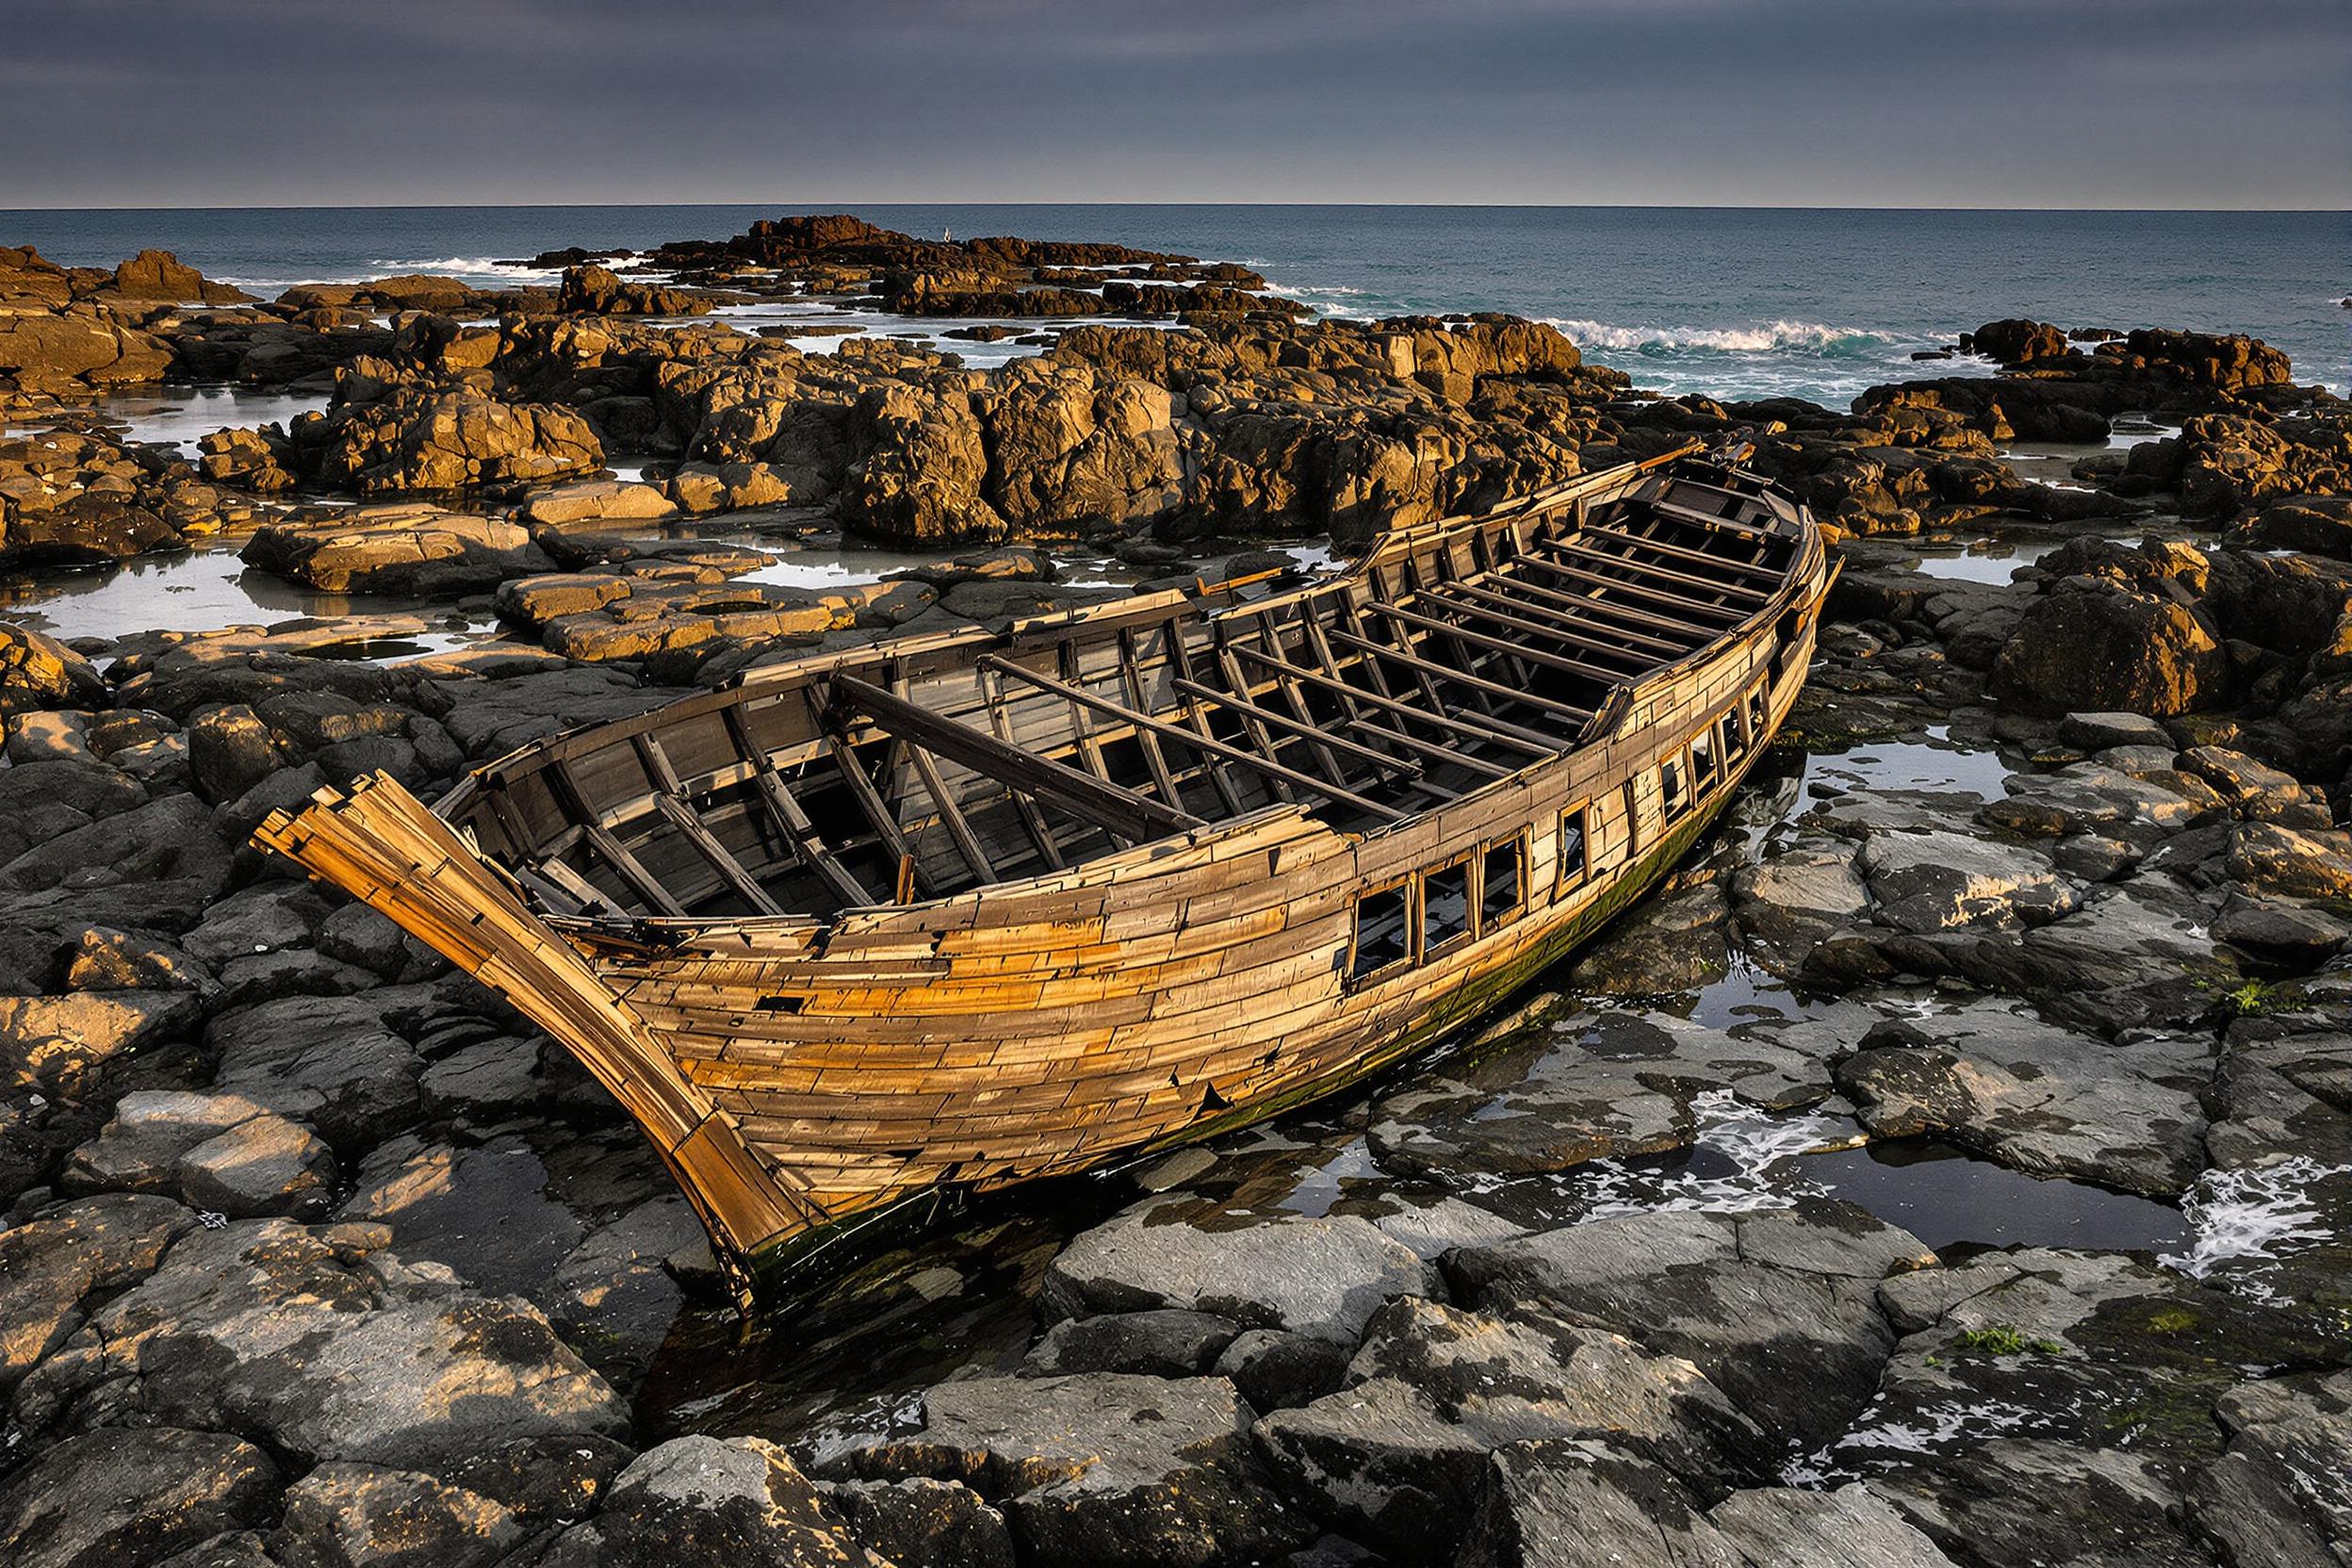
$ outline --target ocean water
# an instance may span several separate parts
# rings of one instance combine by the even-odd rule
[[[1111,240],[1250,264],[1284,291],[1341,317],[1494,309],[1555,322],[1595,359],[1628,369],[1643,386],[1736,397],[1790,395],[1838,405],[1875,382],[1985,367],[1909,359],[1988,319],[2025,315],[2071,326],[2167,326],[2250,332],[2290,353],[2302,380],[2352,386],[2352,276],[2345,214],[1515,207],[848,204],[817,207],[750,205],[0,210],[0,244],[33,244],[60,263],[106,265],[145,245],[168,247],[209,274],[262,289],[421,270],[483,282],[540,277],[512,261],[564,246],[645,248],[668,239],[726,237],[779,212],[843,209],[908,233]]]

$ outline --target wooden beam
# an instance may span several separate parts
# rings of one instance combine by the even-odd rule
[[[833,854],[785,783],[766,750],[752,736],[740,701],[724,709],[724,723],[739,754],[753,766],[755,792],[778,837],[846,907],[861,906],[876,902],[872,893]]]
[[[1023,791],[1014,791],[1010,794],[1019,814],[1048,866],[1055,870],[1065,869],[1068,862],[1049,824],[1030,794]],[[1010,717],[1005,709],[1002,692],[988,683],[987,671],[979,673],[982,695],[988,708],[991,728],[999,740],[1009,745],[1014,744],[1010,732]]]
[[[1652,667],[1659,662],[1656,656],[1593,636],[1588,625],[1550,608],[1535,605],[1478,584],[1456,583],[1428,596],[1457,610],[1527,634],[1544,637],[1608,658],[1629,661],[1637,670]],[[1688,645],[1671,648],[1672,657],[1679,657],[1690,650]]]
[[[726,847],[685,802],[667,792],[655,795],[655,808],[671,823],[719,875],[760,915],[778,915],[784,912],[756,879]]]
[[[1734,572],[1759,580],[1778,584],[1782,575],[1750,563],[1738,562],[1646,535],[1588,523],[1581,533],[1649,549],[1670,558]],[[1738,590],[1760,597],[1770,596],[1749,587]]]
[[[983,884],[1001,880],[999,873],[943,779],[936,760],[927,748],[911,743],[905,747],[905,754],[933,803],[934,809],[961,858]]]
[[[1236,788],[1216,752],[1202,747],[1194,747],[1200,760],[1199,766],[1208,776],[1230,812],[1239,816],[1246,809]],[[1171,616],[1160,624],[1166,661],[1171,680],[1189,677],[1190,668],[1182,622]],[[1185,710],[1193,730],[1177,732],[1189,742],[1195,731],[1203,739],[1214,741],[1198,699],[1186,699]],[[1269,779],[1269,792],[1279,799],[1291,800],[1286,785]],[[1143,711],[1148,705],[1138,700],[1134,706],[1134,711]]]
[[[1670,659],[1678,658],[1721,634],[1721,629],[1692,626],[1687,622],[1675,623],[1639,609],[1532,582],[1516,576],[1499,576],[1477,585],[1502,600],[1546,608],[1592,629],[1648,644]],[[1660,629],[1674,635],[1659,636]]]
[[[1139,730],[1138,742],[1155,786],[1170,807],[1180,810],[1187,808],[1177,782],[1168,764],[1156,735]],[[1132,706],[1139,710],[1147,706],[1134,635],[1131,629],[1121,628],[1118,633],[1118,647],[1122,684]]]
[[[1514,655],[1535,663],[1608,685],[1625,684],[1634,678],[1626,672],[1608,671],[1544,650],[1527,648],[1503,638],[1461,626],[1457,622],[1426,615],[1388,604],[1375,603],[1371,608],[1379,613],[1413,627],[1498,652]],[[1456,606],[1465,613],[1480,614],[1481,618],[1494,618],[1489,612],[1478,612],[1470,605]]]
[[[1033,792],[1134,843],[1204,825],[1201,819],[1181,812],[1126,788],[1014,745],[853,677],[840,675],[829,682],[835,694],[883,729],[909,741],[921,753],[937,753],[1012,789]],[[985,657],[980,665],[1029,679],[1028,672]]]
[[[1582,723],[1590,722],[1595,711],[1503,685],[1424,658],[1409,646],[1402,647],[1335,629],[1328,634],[1333,642],[1410,667],[1434,673],[1436,678],[1471,686],[1483,686],[1489,693]],[[1498,723],[1502,721],[1480,717],[1480,722]]]
[[[1416,764],[1368,746],[1332,735],[1312,721],[1295,718],[1199,682],[1180,678],[1175,684],[1179,690],[1250,717],[1260,723],[1315,740],[1330,747],[1364,759],[1378,767],[1397,771],[1408,776],[1418,776],[1423,770]]]
[[[1514,567],[1532,568],[1550,576],[1636,597],[1674,609],[1684,615],[1704,615],[1719,618],[1726,628],[1746,618],[1744,612],[1724,605],[1708,603],[1646,586],[1639,580],[1610,577],[1529,553],[1518,558]],[[1630,606],[1600,598],[1597,594],[1591,596],[1590,602],[1613,605],[1620,613],[1642,613],[1658,625],[1668,627],[1690,624],[1652,611],[1637,611]]]
[[[687,912],[625,845],[601,824],[571,772],[568,760],[552,757],[544,766],[558,797],[596,854],[612,866],[641,900],[657,913],[680,916]]]
[[[891,810],[857,760],[851,747],[838,736],[825,729],[816,693],[806,688],[801,693],[825,750],[862,815],[880,840],[903,862],[910,858],[917,858],[916,881],[926,894],[937,892],[937,888],[919,861]]]
[[[1655,562],[1638,559],[1623,552],[1610,552],[1577,544],[1572,539],[1550,542],[1548,548],[1599,564],[1631,570],[1648,580],[1668,581],[1701,592],[1738,597],[1761,603],[1770,596],[1751,589],[1717,579],[1702,578]]]
[[[1305,669],[1251,647],[1238,646],[1235,651],[1252,662],[1286,672],[1289,678],[1314,689],[1325,691],[1351,705],[1351,718],[1361,722],[1363,707],[1398,714],[1401,720],[1418,721],[1468,739],[1497,742],[1532,756],[1549,758],[1568,748],[1561,744],[1543,742],[1528,731],[1494,720],[1432,712],[1398,699],[1372,693],[1343,679]]]
[[[983,655],[979,662],[997,668],[1006,676],[1060,694],[1072,694],[1102,714],[1147,730],[1205,754],[1393,821],[1406,813],[1324,781],[1275,760],[1259,757],[1214,739],[1063,684],[995,656]]]
[[[756,878],[713,833],[685,797],[685,787],[654,731],[645,731],[630,737],[630,743],[655,787],[654,807],[725,881],[760,914],[776,915],[785,913]]]

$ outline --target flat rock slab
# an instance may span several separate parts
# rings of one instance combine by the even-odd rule
[[[1774,1438],[1820,1440],[1838,1430],[1870,1400],[1897,1337],[1876,1299],[1878,1283],[1890,1275],[1934,1264],[1935,1256],[1914,1237],[1847,1203],[1805,1199],[1791,1208],[1728,1215],[1669,1211],[1592,1222],[1448,1255],[1445,1266],[1457,1300],[1490,1311],[1530,1308],[1624,1334],[1654,1353],[1684,1357]]]
[[[1051,1264],[1042,1298],[1046,1311],[1058,1317],[1168,1307],[1214,1314],[1249,1326],[1291,1330],[1353,1342],[1384,1301],[1429,1289],[1428,1270],[1416,1253],[1360,1216],[1204,1217],[1199,1202],[1171,1195],[1146,1200],[1075,1238]]]
[[[1752,1104],[1782,1109],[1818,1102],[1831,1091],[1823,1064],[1787,1046],[1732,1036],[1668,1016],[1609,1012],[1579,1015],[1552,1024],[1547,1036],[1425,1075],[1377,1102],[1367,1135],[1374,1155],[1385,1168],[1406,1176],[1560,1170],[1594,1158],[1662,1152],[1690,1145],[1699,1127],[1691,1104],[1702,1094],[1724,1090]]]
[[[1667,1472],[1602,1443],[1584,1441],[1528,1442],[1498,1450],[1490,1460],[1483,1503],[1456,1560],[1459,1568],[1745,1568],[1740,1553],[1707,1521],[1698,1501]]]
[[[923,1396],[923,1430],[906,1436],[861,1439],[820,1463],[825,1473],[875,1480],[921,1476],[966,1483],[1001,1508],[1025,1553],[1044,1561],[1116,1564],[1210,1564],[1250,1560],[1296,1548],[1316,1532],[1259,1480],[1248,1439],[1249,1410],[1223,1378],[1167,1379],[1108,1373],[1041,1379],[978,1379],[942,1383]]]
[[[1709,1511],[1708,1522],[1741,1556],[1742,1568],[1952,1568],[1952,1561],[1930,1538],[1906,1522],[1900,1511],[1861,1484],[1854,1482],[1828,1492],[1770,1487],[1736,1493]]]
[[[2213,1056],[2207,1040],[2158,1038],[2115,1044],[2044,1022],[2015,1006],[1987,1003],[1928,1018],[1889,1021],[1864,1037],[1861,1051],[1838,1063],[1836,1078],[1873,1134],[1895,1138],[1939,1131],[2014,1168],[2038,1174],[2080,1177],[2131,1191],[2172,1196],[2184,1190],[2204,1167],[2206,1120],[2199,1096],[2213,1074]]]
[[[451,596],[487,591],[504,580],[549,570],[554,564],[533,544],[529,531],[517,524],[425,504],[357,507],[313,520],[264,525],[244,547],[240,558],[254,567],[325,592]]]
[[[1855,861],[1876,903],[1875,918],[1882,923],[1915,934],[1974,925],[2039,925],[2072,910],[2079,901],[2073,888],[2052,869],[2048,858],[2029,848],[1956,833],[1873,833],[1865,841]]]

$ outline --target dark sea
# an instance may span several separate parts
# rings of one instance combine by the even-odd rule
[[[1876,382],[1968,367],[1915,366],[1909,357],[1989,319],[2023,315],[2069,326],[2166,326],[2252,333],[2291,354],[2301,380],[2352,386],[2352,266],[2345,214],[1411,206],[873,204],[853,208],[868,220],[923,237],[1000,235],[1113,241],[1244,263],[1325,313],[1350,317],[1495,309],[1554,322],[1597,359],[1630,370],[1643,386],[1737,397],[1792,395],[1837,405]],[[0,210],[0,244],[31,244],[62,264],[108,264],[144,246],[170,248],[206,273],[258,289],[417,270],[454,273],[482,284],[542,277],[514,261],[563,246],[645,248],[667,239],[729,237],[759,218],[807,209],[772,205]]]

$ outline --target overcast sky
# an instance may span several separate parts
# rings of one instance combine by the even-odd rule
[[[0,0],[0,206],[729,201],[816,205],[888,201],[1325,201],[2060,206],[2352,207],[2352,5],[2341,0]]]

